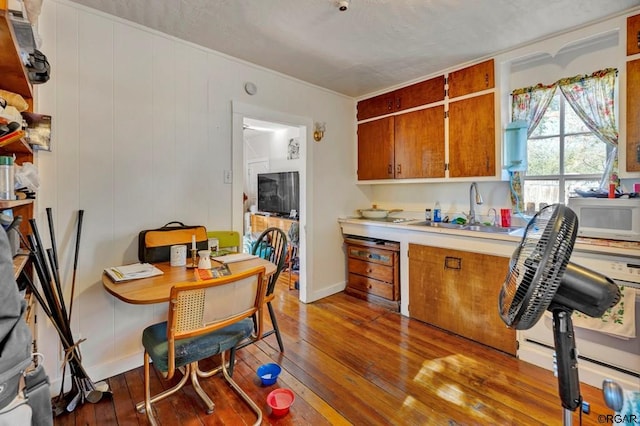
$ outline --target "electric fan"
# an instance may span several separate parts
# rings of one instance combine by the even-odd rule
[[[581,403],[577,365],[577,356],[571,314],[576,310],[592,317],[601,317],[608,308],[616,304],[621,296],[617,285],[607,277],[583,267],[569,262],[575,241],[578,225],[577,217],[572,210],[561,204],[554,204],[544,208],[531,219],[526,228],[521,242],[511,257],[508,273],[500,291],[498,308],[503,321],[510,327],[521,330],[529,329],[535,325],[547,309],[552,313],[555,350],[555,362],[560,396],[564,410],[564,424],[571,424],[571,414]]]

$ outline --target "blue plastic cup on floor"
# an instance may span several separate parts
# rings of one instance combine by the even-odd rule
[[[277,380],[277,378],[281,371],[281,367],[275,363],[270,363],[259,366],[257,370],[257,374],[261,381],[263,386],[269,386],[275,384]]]

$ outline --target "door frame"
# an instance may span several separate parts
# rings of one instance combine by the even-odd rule
[[[232,101],[232,173],[235,178],[232,182],[232,229],[242,233],[244,222],[243,191],[244,175],[243,171],[245,158],[244,148],[243,123],[245,118],[280,123],[288,126],[300,128],[300,155],[304,160],[302,170],[300,170],[300,190],[299,235],[299,251],[298,256],[300,260],[299,275],[299,300],[307,303],[309,293],[307,286],[309,276],[313,276],[313,265],[308,260],[312,258],[313,253],[312,236],[307,231],[307,224],[312,223],[313,212],[312,211],[313,189],[307,177],[312,175],[312,165],[311,150],[308,145],[312,140],[313,120],[308,117],[297,116],[236,101]],[[243,179],[238,179],[239,175]]]

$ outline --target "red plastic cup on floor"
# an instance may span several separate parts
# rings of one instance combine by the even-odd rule
[[[501,209],[500,212],[501,222],[501,226],[504,227],[510,227],[511,225],[511,209]]]

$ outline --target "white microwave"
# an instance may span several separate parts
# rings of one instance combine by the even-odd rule
[[[569,198],[568,207],[574,211],[578,218],[578,236],[585,237],[629,241],[640,241],[640,198],[589,198]]]

